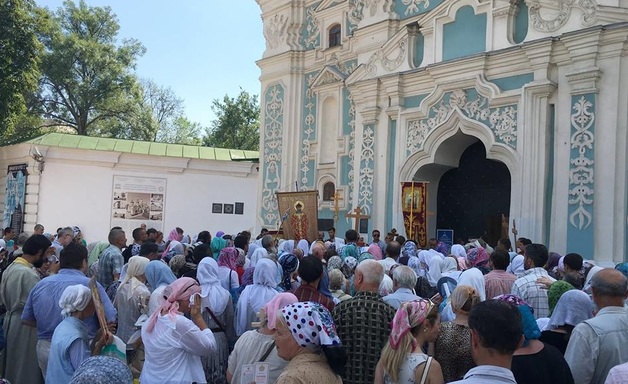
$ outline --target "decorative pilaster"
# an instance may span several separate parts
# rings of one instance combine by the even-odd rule
[[[262,195],[260,215],[263,225],[273,227],[279,224],[279,217],[277,201],[275,193],[280,187],[282,168],[282,152],[283,142],[282,142],[284,123],[284,88],[280,83],[267,87],[264,94],[263,115],[263,140],[262,144],[263,152],[263,158],[260,164],[262,171],[262,178],[261,182],[262,188]]]

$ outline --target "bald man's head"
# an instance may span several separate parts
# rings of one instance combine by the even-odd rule
[[[628,290],[628,280],[620,271],[610,268],[604,268],[592,277],[591,284],[594,297],[606,297],[625,298]]]
[[[320,260],[324,259],[325,251],[326,250],[324,245],[318,242],[317,242],[312,246],[311,250],[311,254]]]

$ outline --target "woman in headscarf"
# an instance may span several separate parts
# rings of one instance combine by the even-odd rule
[[[441,265],[444,260],[439,257],[432,257],[429,261],[427,275],[428,281],[431,287],[436,287],[438,282],[442,276],[441,273]]]
[[[342,259],[338,256],[331,256],[327,262],[327,270],[330,271],[334,269],[342,270],[343,263]]]
[[[253,276],[253,284],[246,287],[242,292],[237,304],[236,319],[236,335],[241,335],[246,331],[252,329],[251,322],[258,321],[257,314],[263,306],[269,302],[272,298],[279,293],[276,289],[277,283],[277,264],[272,260],[268,258],[261,258],[256,265]]]
[[[118,315],[118,325],[116,334],[122,341],[126,343],[136,330],[135,324],[140,316],[148,313],[148,304],[151,294],[145,284],[146,280],[145,269],[149,262],[147,258],[143,256],[134,256],[129,259],[126,273],[117,290],[114,302]]]
[[[307,240],[306,239],[302,239],[298,241],[297,248],[303,251],[304,255],[305,256],[309,255],[309,244]]]
[[[171,382],[186,383],[207,383],[200,356],[207,356],[216,353],[216,343],[214,335],[205,322],[202,313],[201,287],[194,279],[183,277],[168,285],[163,292],[166,299],[142,326],[141,334],[145,350],[145,360],[140,379],[143,384],[151,384]],[[189,319],[184,315],[190,315]]]
[[[603,269],[602,267],[593,265],[595,266],[590,267],[587,272],[584,285],[582,290],[591,296],[592,294],[591,280],[595,274],[596,274]]]
[[[185,246],[181,243],[179,241],[173,240],[168,245],[162,255],[162,259],[167,262],[168,262],[176,255],[184,255],[186,254],[185,250]]]
[[[67,383],[83,361],[92,356],[100,354],[103,347],[113,341],[113,337],[108,333],[101,336],[97,336],[98,340],[90,350],[88,331],[84,320],[93,316],[95,312],[95,308],[90,289],[83,285],[73,285],[65,288],[58,303],[64,320],[56,327],[51,341],[46,374],[46,383]]]
[[[239,294],[239,277],[237,273],[237,266],[239,255],[239,253],[237,249],[233,247],[226,247],[221,250],[217,260],[218,270],[218,275],[223,288],[230,292],[234,304],[237,302]]]
[[[559,280],[551,285],[547,292],[549,309],[550,311],[550,317],[553,312],[561,296],[565,293],[570,290],[575,289],[572,285],[565,281]]]
[[[269,364],[268,383],[275,383],[278,377],[288,363],[277,355],[277,351],[273,337],[276,326],[276,315],[279,309],[287,305],[298,302],[298,299],[291,293],[285,292],[278,294],[265,305],[260,311],[258,315],[260,322],[260,327],[255,330],[249,330],[240,336],[235,345],[233,351],[229,357],[229,363],[227,373],[227,379],[232,384],[249,384],[241,382],[241,371],[243,366],[260,362],[265,362]]]
[[[587,294],[580,290],[572,289],[562,294],[545,328],[542,332],[539,340],[555,347],[564,355],[572,330],[580,323],[593,317],[594,304]]]
[[[280,289],[285,292],[293,292],[297,289],[299,285],[295,278],[296,273],[299,265],[299,261],[296,256],[290,253],[286,253],[279,257],[279,264],[281,265],[283,273],[282,281],[279,285]]]
[[[489,269],[488,264],[490,257],[486,250],[482,247],[475,247],[471,248],[467,251],[466,262],[467,267],[470,268],[474,267],[479,269],[482,273],[484,275],[490,272],[490,267]]]
[[[219,275],[219,267],[216,261],[212,257],[207,257],[200,261],[197,270],[197,278],[201,287],[201,308],[203,315],[203,319],[214,335],[216,342],[217,353],[207,356],[201,358],[206,378],[209,383],[223,384],[227,382],[225,374],[229,355],[229,346],[235,342],[234,319],[234,308],[230,292],[222,287]]]
[[[145,274],[148,287],[151,292],[151,294],[148,305],[148,313],[149,317],[165,300],[163,297],[163,292],[164,288],[176,280],[176,277],[168,265],[159,260],[154,260],[149,262],[145,268],[144,274]]]
[[[480,297],[480,301],[486,301],[485,282],[484,277],[482,273],[479,269],[475,268],[471,268],[461,273],[458,281],[458,285],[468,285],[474,288],[478,293]]]
[[[133,384],[133,376],[127,364],[116,358],[107,356],[93,356],[85,360],[74,373],[69,384],[109,384],[113,383],[120,384]]]
[[[294,240],[285,240],[279,245],[278,250],[278,256],[280,257],[284,254],[292,254],[294,250],[295,247]]]
[[[313,302],[289,304],[275,313],[276,319],[276,332],[274,337],[279,357],[289,362],[276,381],[277,384],[288,384],[297,382],[305,384],[318,383],[341,384],[347,358],[346,352],[337,334],[330,312],[321,304]]]
[[[405,242],[402,251],[402,255],[407,257],[409,258],[417,256],[417,246],[415,242],[410,240]]]
[[[480,297],[475,288],[465,285],[457,285],[449,299],[453,312],[455,315],[455,319],[449,322],[441,322],[438,339],[436,340],[434,358],[441,363],[445,382],[450,382],[461,379],[468,371],[475,366],[471,353],[471,331],[468,325],[468,315],[472,308],[480,302]]]
[[[525,258],[523,255],[516,255],[511,261],[508,267],[507,268],[507,272],[509,272],[513,274],[518,277],[522,276],[525,272],[525,268],[524,264]]]
[[[213,255],[213,259],[217,260],[219,256],[221,251],[227,246],[227,241],[220,237],[216,236],[212,238],[210,245]]]
[[[181,228],[177,227],[173,229],[172,229],[169,234],[166,241],[170,242],[175,241],[179,242],[183,239],[183,235],[184,231]]]
[[[269,254],[274,253],[276,254],[276,251],[273,245],[274,239],[271,235],[266,235],[259,240],[261,246],[256,249],[253,253],[251,257],[251,267],[255,267],[257,263],[261,259],[268,256]]]
[[[522,345],[516,350],[512,359],[512,363],[511,370],[515,377],[517,384],[573,384],[574,380],[569,367],[562,354],[554,347],[538,340],[541,334],[534,317],[533,309],[527,302],[515,295],[507,294],[509,295],[500,295],[495,299],[504,301],[516,307],[521,315],[524,340]]]
[[[383,253],[381,247],[377,244],[374,243],[370,245],[369,244],[367,252],[373,255],[374,259],[377,260],[381,260],[384,258]]]
[[[467,254],[465,249],[463,245],[458,244],[454,244],[451,248],[451,254],[457,259],[460,270],[465,270],[468,268],[466,262],[466,258]]]
[[[89,254],[88,262],[88,266],[90,267],[97,262],[101,253],[110,245],[108,241],[100,241],[95,244]]]
[[[459,266],[458,265],[457,260],[454,256],[450,255],[450,256],[445,257],[441,263],[441,277],[450,277],[456,281],[460,278],[461,271],[458,270]]]
[[[547,262],[545,266],[544,267],[550,276],[555,279],[560,280],[560,276],[558,272],[559,270],[559,263],[562,257],[561,255],[555,252],[549,252],[549,257]]]
[[[422,348],[426,343],[434,342],[438,336],[440,321],[437,306],[425,299],[402,303],[400,308],[398,309],[392,322],[392,329],[388,341],[384,347],[375,372],[375,384],[394,383],[417,383],[428,382],[434,384],[444,383],[441,367],[438,361],[428,356]],[[427,382],[421,379],[426,376]]]
[[[431,298],[437,291],[436,285],[440,276],[440,262],[442,261],[441,257],[431,253],[427,250],[423,250],[418,253],[418,259],[410,258],[408,265],[416,271],[417,264],[418,262],[419,273],[417,276],[417,282],[415,288],[416,294],[421,297]],[[430,268],[434,268],[434,271],[430,272]]]

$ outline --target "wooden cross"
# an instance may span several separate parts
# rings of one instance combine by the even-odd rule
[[[347,212],[346,217],[355,219],[355,224],[354,228],[359,234],[359,224],[361,219],[368,219],[372,216],[368,215],[362,215],[362,211],[361,207],[357,206],[353,211],[353,213],[348,213]]]
[[[339,201],[343,200],[340,196],[340,194],[338,190],[336,190],[333,200],[334,202],[334,218],[333,216],[334,222],[334,226],[336,226],[338,218],[339,206]]]

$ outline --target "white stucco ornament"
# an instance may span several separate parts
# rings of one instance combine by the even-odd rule
[[[552,32],[556,31],[565,25],[568,21],[571,15],[573,8],[579,8],[583,13],[581,23],[583,27],[587,27],[593,25],[597,19],[598,5],[595,0],[557,0],[552,1],[553,5],[552,9],[557,9],[558,13],[551,19],[546,19],[540,14],[543,7],[542,1],[538,0],[526,0],[529,10],[529,15],[532,27],[536,30],[542,32]]]
[[[595,120],[595,114],[589,110],[593,108],[593,104],[582,96],[573,106],[574,113],[571,116],[571,122],[572,128],[576,130],[571,137],[571,148],[578,150],[578,156],[571,159],[570,176],[569,174],[570,188],[569,193],[570,197],[569,202],[570,205],[575,205],[576,209],[570,214],[569,219],[571,225],[579,229],[586,229],[592,222],[591,204],[593,204],[594,161],[591,154],[586,150],[593,151],[594,133],[590,130]]]

